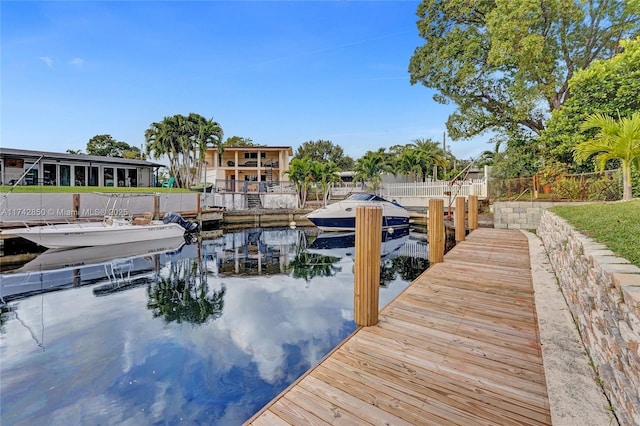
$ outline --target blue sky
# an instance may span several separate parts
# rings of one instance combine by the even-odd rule
[[[295,149],[305,141],[324,139],[341,146],[355,160],[369,150],[409,143],[418,137],[442,141],[446,119],[454,106],[436,104],[429,89],[409,83],[408,64],[414,49],[425,41],[417,36],[415,12],[420,1],[341,1],[157,1],[65,1],[61,2],[1,1],[1,145],[6,147],[63,152],[67,149],[85,149],[87,141],[95,135],[105,134],[139,147],[144,143],[144,133],[151,123],[172,115],[194,112],[221,123],[225,137],[242,136],[261,144],[291,146]],[[451,142],[452,152],[459,158],[470,158],[491,147],[482,140]]]

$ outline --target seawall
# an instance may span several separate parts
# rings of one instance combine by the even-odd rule
[[[576,231],[567,221],[548,211],[543,211],[536,230],[546,249],[560,287],[568,305],[586,349],[601,380],[602,386],[620,423],[626,425],[640,425],[640,269],[625,259],[617,256],[603,245],[597,243]]]

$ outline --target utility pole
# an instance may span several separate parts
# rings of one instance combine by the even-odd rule
[[[443,149],[444,159],[447,160],[446,143],[446,132],[443,132]],[[444,175],[446,176],[447,169],[445,165],[443,169],[444,171]]]

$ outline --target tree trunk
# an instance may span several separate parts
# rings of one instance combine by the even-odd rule
[[[623,200],[628,201],[632,200],[632,194],[631,171],[631,167],[630,163],[628,164],[623,164],[622,168],[623,170]]]

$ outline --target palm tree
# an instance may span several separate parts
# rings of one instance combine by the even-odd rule
[[[320,162],[313,162],[313,168],[312,168],[314,180],[320,187],[323,197],[323,204],[326,206],[329,196],[329,187],[331,183],[341,181],[337,173],[342,170],[335,163],[331,162],[326,163]]]
[[[193,180],[193,171],[198,167],[206,152],[207,146],[214,145],[223,150],[222,142],[223,132],[219,124],[211,119],[207,119],[195,113],[190,113],[189,116],[177,115],[164,118],[162,122],[151,124],[150,128],[145,131],[145,137],[147,144],[147,152],[154,158],[165,156],[169,159],[171,175],[176,177],[179,186],[183,187],[191,184]]]
[[[223,131],[219,123],[211,119],[207,119],[195,113],[190,113],[189,119],[192,124],[194,133],[193,135],[198,154],[197,162],[198,172],[198,181],[201,177],[201,167],[208,147],[213,146],[217,148],[220,154],[224,153]]]
[[[424,181],[426,181],[429,171],[433,170],[434,166],[445,167],[448,165],[445,154],[438,143],[429,139],[419,138],[413,141],[413,146],[417,153],[417,163],[420,169]],[[433,179],[436,180],[437,178],[434,173]]]
[[[358,182],[362,182],[368,186],[374,191],[378,189],[382,182],[382,173],[390,172],[391,168],[387,160],[387,154],[384,148],[380,148],[377,152],[369,151],[362,157],[358,159],[356,163],[354,181]]]
[[[298,196],[299,208],[305,208],[307,192],[311,181],[312,181],[312,161],[307,157],[303,158],[294,158],[289,165],[289,169],[285,172],[289,177],[289,178],[295,185]]]
[[[574,149],[574,159],[578,162],[583,162],[593,155],[596,167],[600,171],[604,170],[608,161],[614,159],[619,159],[622,167],[623,183],[623,200],[632,200],[631,166],[640,167],[640,112],[635,112],[629,117],[624,117],[617,120],[604,114],[594,114],[590,116],[581,124],[581,130],[599,129],[593,139],[578,144]]]
[[[419,153],[416,149],[412,149],[408,148],[401,152],[398,159],[397,166],[393,171],[394,175],[396,174],[411,175],[418,177],[422,175],[422,169],[419,163],[418,158]]]

